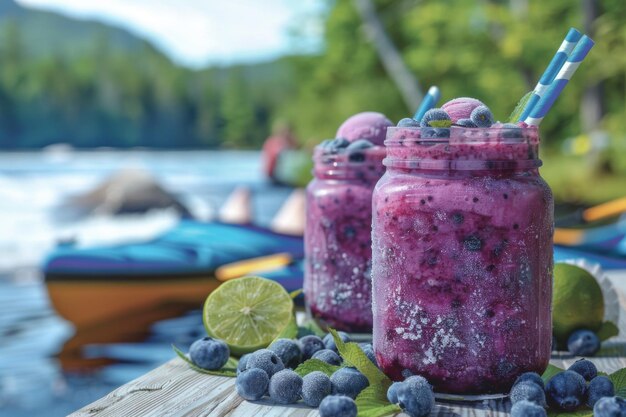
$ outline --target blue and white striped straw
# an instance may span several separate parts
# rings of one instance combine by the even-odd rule
[[[575,72],[583,60],[594,45],[594,41],[585,35],[583,35],[563,66],[558,73],[555,79],[550,85],[532,111],[530,115],[523,121],[530,125],[539,125]]]
[[[419,121],[423,118],[424,114],[429,110],[435,107],[436,103],[440,100],[440,92],[438,86],[431,86],[428,91],[421,103],[414,116],[413,119]]]
[[[557,74],[565,63],[568,57],[582,36],[580,32],[574,28],[570,28],[565,38],[535,87],[533,91],[533,94],[527,103],[518,121],[524,121],[530,114],[533,108],[545,93],[545,92],[556,77]]]

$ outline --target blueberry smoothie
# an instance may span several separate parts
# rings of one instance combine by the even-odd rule
[[[548,364],[551,348],[551,316],[553,201],[550,189],[538,174],[538,130],[526,126],[494,123],[487,106],[466,100],[428,112],[420,122],[403,119],[398,127],[388,128],[386,173],[377,184],[373,197],[373,280],[374,348],[380,368],[393,379],[400,380],[411,374],[423,375],[438,392],[456,394],[506,393],[518,375],[527,371],[543,372]]]
[[[385,149],[383,145],[387,127],[392,124],[383,114],[368,112],[356,115],[347,120],[338,130],[336,139],[327,141],[316,147],[314,154],[314,178],[307,188],[305,242],[306,264],[304,286],[306,305],[309,313],[320,325],[350,332],[371,332],[372,326],[371,291],[371,240],[372,196],[373,188],[384,172]]]

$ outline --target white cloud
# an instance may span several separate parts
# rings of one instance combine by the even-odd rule
[[[324,4],[324,0],[157,0],[17,0],[21,5],[60,12],[77,18],[94,19],[123,27],[151,41],[167,53],[176,61],[184,65],[197,66],[213,63],[249,62],[273,57],[293,51],[288,32],[291,26],[306,23],[301,21],[303,14],[320,11]],[[312,30],[309,42],[316,44],[321,41],[319,31]]]

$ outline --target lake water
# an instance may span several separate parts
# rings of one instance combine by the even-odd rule
[[[60,207],[68,197],[91,189],[112,174],[126,168],[147,170],[167,189],[177,195],[197,219],[210,219],[236,187],[245,186],[252,190],[255,223],[267,225],[292,190],[268,184],[261,173],[259,152],[200,151],[166,152],[134,151],[127,152],[99,151],[95,152],[12,153],[0,154],[0,417],[63,416],[105,395],[115,388],[172,358],[171,342],[184,349],[204,332],[199,312],[194,310],[183,316],[155,323],[147,340],[141,343],[89,346],[83,350],[87,357],[115,359],[116,363],[97,370],[72,374],[64,372],[55,356],[74,332],[72,325],[58,316],[50,306],[39,268],[44,257],[61,239],[74,238],[81,244],[92,245],[129,240],[143,240],[159,234],[176,224],[178,217],[173,210],[157,210],[144,215],[95,216],[69,219]]]

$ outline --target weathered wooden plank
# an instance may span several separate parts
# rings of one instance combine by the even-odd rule
[[[176,358],[162,366],[117,389],[105,397],[73,413],[70,417],[224,417],[274,417],[278,416],[299,417],[319,417],[318,411],[301,405],[295,406],[278,406],[267,400],[252,402],[242,400],[235,391],[234,378],[212,376],[198,373],[192,370],[181,360]],[[626,286],[619,285],[621,309],[618,326],[622,336],[605,343],[600,355],[591,359],[601,371],[611,373],[626,366],[626,297],[623,292]],[[503,417],[509,415],[510,405],[508,401],[494,400],[472,403],[438,403],[430,416],[443,417]],[[552,355],[551,364],[567,369],[577,358],[563,352]],[[626,279],[626,272],[622,272],[613,279]]]

